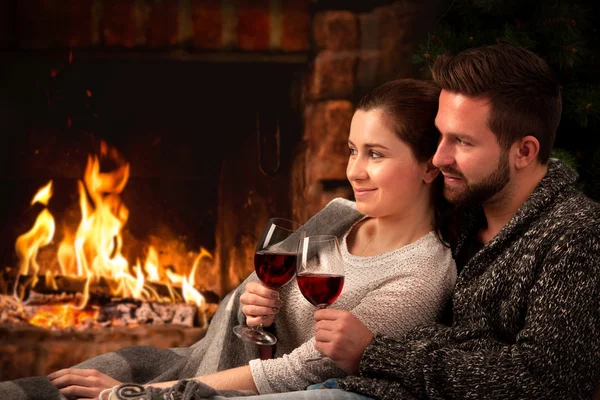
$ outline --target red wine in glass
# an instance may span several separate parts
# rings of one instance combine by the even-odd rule
[[[254,260],[256,274],[264,285],[274,289],[279,289],[291,280],[294,276],[296,272],[296,265],[297,253],[279,253],[264,251],[257,251]]]
[[[320,309],[325,308],[337,300],[342,290],[344,282],[344,262],[341,253],[339,243],[336,236],[328,235],[317,235],[305,237],[302,241],[298,251],[297,268],[297,280],[299,289],[305,298],[312,304]],[[305,360],[306,362],[317,361],[327,357],[320,355],[319,356]]]
[[[264,227],[256,247],[254,262],[256,275],[265,286],[274,289],[279,289],[293,278],[296,272],[296,262],[299,244],[305,236],[304,231],[298,231],[301,225],[295,222],[280,218],[271,218]],[[246,341],[259,345],[273,345],[278,341],[275,336],[263,330],[261,324],[254,328],[243,324],[233,327],[233,332],[239,337]]]
[[[324,308],[336,301],[342,291],[344,280],[344,276],[327,274],[317,274],[306,273],[297,276],[299,288],[304,297],[312,304],[317,307]]]

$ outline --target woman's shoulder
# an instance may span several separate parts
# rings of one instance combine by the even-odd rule
[[[431,231],[422,237],[414,243],[415,247],[415,253],[425,258],[429,258],[448,259],[452,260],[452,254],[450,246],[447,243],[443,242],[439,235],[435,231]]]
[[[456,269],[450,247],[440,241],[439,237],[435,232],[431,231],[416,241],[395,251],[388,253],[388,257],[392,260],[396,261],[397,267],[403,269],[415,267],[419,271],[426,273],[427,270]]]

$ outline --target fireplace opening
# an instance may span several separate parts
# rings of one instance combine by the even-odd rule
[[[194,275],[196,288],[213,307],[203,309],[211,315],[220,299],[252,271],[252,258],[242,265],[230,266],[232,253],[252,254],[256,237],[269,216],[290,217],[290,170],[294,147],[301,138],[300,93],[304,63],[231,62],[120,57],[118,53],[102,57],[89,54],[68,53],[60,56],[22,53],[3,56],[4,96],[0,96],[0,116],[5,124],[0,145],[0,184],[2,188],[0,238],[0,291],[9,296],[14,295],[15,280],[19,280],[20,296],[29,299],[32,276],[19,276],[20,257],[14,246],[20,236],[32,229],[44,209],[54,217],[56,228],[52,242],[40,247],[33,259],[42,267],[55,265],[61,241],[77,232],[82,216],[80,186],[84,186],[84,197],[93,197],[85,179],[91,161],[97,156],[100,174],[110,174],[127,165],[128,177],[122,190],[115,193],[129,212],[121,232],[123,255],[134,278],[136,261],[142,265],[152,255],[168,270],[187,277],[196,261],[200,260]],[[40,269],[33,292],[60,298],[63,289],[84,286],[84,280],[57,276],[50,285]],[[51,181],[52,195],[47,202],[32,202],[34,195]],[[181,287],[175,287],[174,294],[164,285],[158,289],[164,296],[183,301]],[[207,320],[192,316],[180,310],[179,322],[192,318],[192,326],[206,325]],[[232,221],[240,216],[234,210],[245,210],[243,220]],[[96,296],[100,288],[111,283],[96,283]],[[36,373],[30,370],[19,376]],[[143,319],[130,321],[138,325]]]

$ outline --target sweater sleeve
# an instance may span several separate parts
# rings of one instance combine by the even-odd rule
[[[415,268],[416,273],[396,276],[369,293],[350,311],[371,330],[385,335],[396,336],[416,326],[433,322],[442,306],[452,291],[456,276],[455,265],[448,251],[438,253],[448,256],[442,259],[436,258],[432,255],[425,255],[420,259],[419,268]],[[303,360],[317,355],[314,345],[314,337],[294,351],[278,359],[266,360],[251,360],[250,365],[255,383],[261,394],[301,390],[311,384],[331,378],[340,378],[346,374],[328,359],[307,363]]]
[[[530,294],[522,330],[517,334],[515,343],[506,343],[485,332],[462,333],[456,328],[422,329],[420,339],[418,330],[400,341],[381,337],[376,338],[366,350],[361,363],[361,376],[345,380],[342,385],[347,390],[373,395],[383,399],[426,398],[550,398],[575,399],[590,398],[596,384],[600,379],[600,284],[600,241],[597,233],[580,233],[560,237],[546,258]]]

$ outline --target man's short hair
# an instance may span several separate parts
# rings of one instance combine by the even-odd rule
[[[444,55],[437,57],[432,69],[433,79],[444,90],[468,96],[490,98],[491,114],[488,123],[491,130],[496,136],[500,145],[507,149],[517,140],[529,135],[536,137],[540,144],[538,159],[543,164],[547,164],[554,142],[562,111],[562,104],[560,86],[550,66],[541,58],[529,50],[511,45],[501,44],[464,50],[454,56]]]

